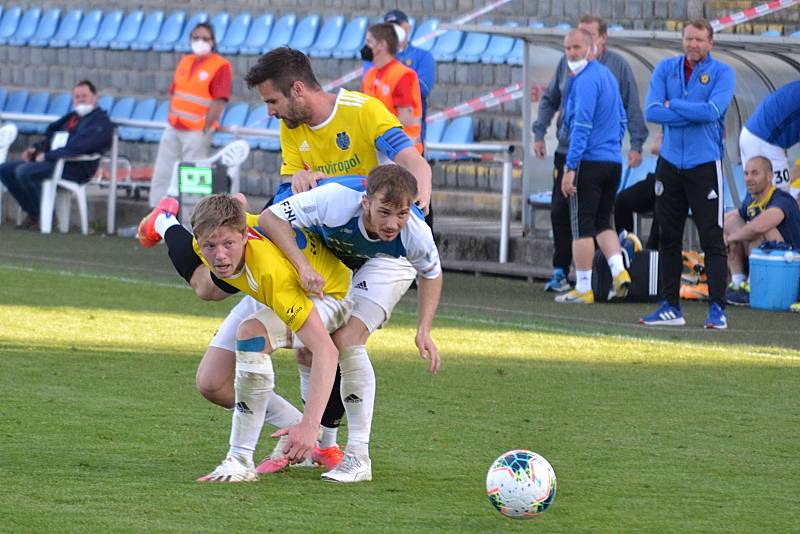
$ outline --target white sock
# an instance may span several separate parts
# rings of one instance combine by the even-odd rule
[[[374,371],[368,356],[365,346],[359,345],[340,349],[341,386],[340,390],[348,419],[348,441],[346,447],[346,451],[352,454],[369,456],[368,444],[370,436],[372,419],[374,407],[376,381]]]
[[[584,293],[591,290],[591,285],[592,269],[587,270],[576,270],[576,291],[580,293]]]
[[[302,418],[302,413],[288,401],[277,393],[273,392],[268,401],[268,409],[264,418],[264,422],[279,429],[288,427],[296,424],[300,422]]]
[[[310,379],[311,371],[311,367],[303,365],[298,363],[297,365],[300,377],[299,385],[300,389],[300,394],[301,400],[305,403],[307,396]]]
[[[740,286],[745,282],[747,278],[744,274],[740,273],[732,273],[732,284],[734,289],[739,289]]]
[[[274,373],[270,356],[262,352],[252,352],[244,350],[236,350],[235,395],[235,407],[232,424],[229,455],[252,462],[253,454],[263,425],[274,387]]]
[[[331,428],[320,425],[320,431],[319,448],[324,449],[332,446],[336,444],[337,440],[338,428]]]
[[[622,255],[618,253],[610,257],[607,261],[613,277],[616,277],[620,273],[625,270]]]
[[[154,228],[157,233],[163,238],[166,232],[171,226],[179,224],[177,218],[173,216],[167,217],[164,213],[160,213],[157,217],[154,223]]]

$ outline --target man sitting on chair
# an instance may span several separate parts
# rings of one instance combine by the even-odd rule
[[[11,161],[0,165],[0,180],[27,214],[27,218],[19,227],[34,229],[38,224],[42,186],[42,182],[51,178],[58,159],[105,152],[111,145],[113,128],[106,112],[97,107],[97,89],[91,81],[84,80],[77,83],[72,89],[72,98],[73,110],[56,121],[48,125],[44,139],[22,151],[21,160]],[[85,183],[95,174],[100,160],[67,162],[64,167],[63,178],[74,182]]]

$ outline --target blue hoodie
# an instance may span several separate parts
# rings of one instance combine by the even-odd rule
[[[709,52],[706,58],[695,66],[687,84],[684,72],[684,55],[665,59],[658,63],[651,78],[645,109],[646,121],[663,125],[663,138],[660,156],[679,169],[689,169],[708,162],[721,160],[723,155],[723,138],[725,114],[732,99],[736,83],[734,69],[715,60]],[[668,107],[664,105],[665,101],[670,102]]]
[[[793,81],[781,87],[766,97],[759,105],[747,121],[745,127],[754,135],[770,144],[787,149],[800,142],[800,81]]]

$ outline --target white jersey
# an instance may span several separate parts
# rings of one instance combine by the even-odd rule
[[[438,252],[431,229],[425,223],[423,214],[414,206],[406,224],[395,239],[389,242],[369,238],[363,223],[361,200],[364,195],[363,178],[356,180],[350,177],[340,179],[333,178],[309,191],[291,196],[277,203],[269,208],[275,215],[297,227],[307,229],[321,236],[327,247],[347,265],[352,266],[370,258],[383,257],[406,258],[420,275],[428,279],[437,278],[441,273],[441,265]]]

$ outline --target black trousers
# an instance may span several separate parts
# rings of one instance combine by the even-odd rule
[[[557,152],[554,156],[553,185],[550,215],[554,244],[553,267],[562,269],[565,274],[569,274],[572,261],[572,237],[569,199],[562,194],[561,188],[564,166],[566,162],[566,154]]]
[[[617,195],[614,206],[614,216],[616,231],[626,230],[631,233],[634,228],[634,213],[653,213],[656,199],[655,190],[655,173],[649,173],[645,179],[623,190]],[[645,248],[654,250],[658,249],[658,223],[654,218]]]
[[[719,162],[713,161],[688,169],[680,169],[660,157],[657,164],[655,190],[656,196],[655,213],[660,229],[660,272],[665,298],[673,306],[679,306],[679,292],[682,267],[682,244],[685,221],[690,208],[699,234],[702,249],[705,254],[705,265],[708,278],[709,300],[723,307],[727,273],[727,259],[723,236],[723,209],[722,176]]]

